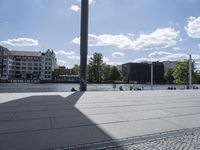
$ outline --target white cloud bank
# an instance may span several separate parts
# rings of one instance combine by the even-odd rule
[[[1,41],[0,44],[1,45],[9,45],[14,47],[18,47],[31,46],[37,46],[38,44],[38,40],[30,38],[21,37],[19,38],[13,39],[9,39],[5,41]]]
[[[80,56],[74,51],[69,51],[61,50],[57,50],[59,51],[55,51],[56,57],[57,57],[57,61],[60,66],[64,66],[72,68],[74,64],[78,64],[80,59]]]
[[[80,56],[75,52],[73,51],[67,52],[63,50],[58,50],[60,51],[55,51],[55,53],[59,60],[65,60],[63,61],[71,59],[72,60],[80,60]]]
[[[104,56],[103,57],[103,62],[104,62],[109,65],[115,65],[113,66],[124,64],[126,62],[113,61],[111,61],[108,57]]]
[[[188,23],[186,27],[185,28],[186,31],[189,37],[194,38],[200,38],[200,16],[196,18],[194,17],[189,17],[187,21]]]
[[[141,34],[138,38],[134,39],[131,39],[131,37],[123,34],[116,35],[108,34],[99,35],[89,34],[88,39],[88,45],[91,46],[116,46],[121,49],[125,49],[142,50],[161,49],[170,47],[175,46],[178,40],[179,32],[180,31],[175,31],[175,29],[171,28],[158,28],[153,32],[149,34]],[[76,44],[80,44],[80,37],[77,37],[73,39],[72,42]]]

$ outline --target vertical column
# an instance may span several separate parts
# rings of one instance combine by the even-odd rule
[[[193,88],[192,87],[192,62],[191,53],[189,56],[189,89]]]
[[[87,89],[87,62],[88,46],[88,21],[89,5],[88,7],[89,0],[82,0],[81,3],[81,24],[80,47],[80,91],[86,91]]]
[[[151,62],[151,90],[153,90],[153,62]]]

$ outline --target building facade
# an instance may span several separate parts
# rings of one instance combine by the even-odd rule
[[[77,82],[81,81],[80,80],[80,79],[79,75],[76,75],[75,70],[74,68],[70,69],[65,67],[66,66],[59,66],[59,68],[55,69],[53,73],[53,78],[54,82],[74,82],[72,83]]]
[[[55,54],[52,50],[48,50],[45,52],[38,52],[18,51],[11,51],[4,47],[0,46],[0,79],[5,80],[44,80],[49,81],[47,80],[52,80],[52,76],[54,69],[58,67],[57,66]]]
[[[122,73],[125,78],[124,79],[125,81],[131,83],[129,82],[140,83],[149,83],[151,80],[151,64],[149,63],[127,63],[122,65]],[[153,77],[154,83],[163,83],[164,81],[164,67],[163,63],[158,62],[154,62],[153,65]]]

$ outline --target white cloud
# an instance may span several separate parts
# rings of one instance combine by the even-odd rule
[[[103,57],[103,62],[108,63],[110,60],[108,57],[104,56]]]
[[[200,50],[200,44],[197,45]]]
[[[93,34],[89,34],[88,37],[88,45],[91,46],[104,46],[115,45],[119,47],[123,47],[127,42],[131,43],[132,41],[129,39],[130,38],[122,34],[118,35],[105,34],[101,35],[98,36]],[[80,44],[80,37],[77,37],[73,39],[72,42],[76,44]]]
[[[80,60],[80,56],[78,55],[73,55],[66,57],[69,59],[76,60]]]
[[[68,63],[66,61],[58,59],[57,62],[58,65],[60,66],[64,66],[68,67]]]
[[[174,29],[170,28],[160,28],[162,29],[158,29],[153,32],[149,34],[140,34],[140,36],[139,37],[135,39],[131,39],[131,37],[123,34],[116,35],[108,34],[99,35],[99,36],[93,34],[89,34],[88,38],[88,42],[89,46],[116,46],[121,49],[127,49],[140,50],[144,50],[159,49],[171,47],[176,45],[178,39],[179,31],[175,31]],[[72,42],[76,44],[80,44],[80,37],[77,37],[73,39]]]
[[[30,38],[21,37],[19,38],[13,39],[9,39],[5,41],[1,41],[0,44],[1,45],[9,45],[15,47],[31,46],[37,46],[38,44],[38,40]]]
[[[80,10],[80,7],[77,5],[71,5],[70,10],[71,10],[76,12]]]
[[[177,42],[177,38],[179,34],[179,31],[175,31],[174,29],[170,28],[161,28],[163,29],[158,29],[152,33],[150,34],[141,34],[134,42],[132,47],[139,50],[142,49],[146,50],[151,49],[160,49],[175,46]]]
[[[122,62],[112,61],[108,58],[109,57],[103,56],[103,62],[104,62],[109,65],[115,65],[113,66],[124,64],[126,62]]]
[[[69,52],[62,50],[58,50],[60,51],[55,51],[55,52],[57,59],[58,64],[62,66],[73,67],[72,65],[75,63],[79,63],[80,57],[75,51],[67,51]]]
[[[125,54],[121,52],[113,52],[112,54],[112,58],[113,57],[117,58],[124,57]]]
[[[185,28],[186,31],[189,37],[196,38],[200,38],[200,16],[196,18],[194,17],[189,17],[187,21],[188,23],[186,27]]]
[[[156,51],[151,53],[147,56],[150,58],[158,58],[165,57],[171,54],[172,53],[170,53],[163,51]]]
[[[173,51],[177,52],[175,51],[181,51],[181,48],[179,47],[173,47]]]
[[[63,55],[70,56],[75,55],[77,54],[73,51],[67,52],[63,50],[60,50],[55,52],[57,53],[55,54],[59,55]]]
[[[95,4],[96,2],[96,0],[89,0],[89,4]]]
[[[128,36],[132,37],[136,36],[132,33],[128,33]]]

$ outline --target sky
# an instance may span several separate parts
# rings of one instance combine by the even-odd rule
[[[200,0],[90,0],[89,3],[89,45],[88,54],[89,58],[93,53],[98,52],[103,54],[103,59],[107,64],[116,65],[131,62],[154,61],[172,61],[188,59],[190,53],[196,62],[196,68],[200,70]],[[58,64],[66,66],[70,68],[80,63],[80,37],[80,0],[0,0],[0,45],[12,50],[35,51],[45,51],[52,48],[56,54]]]

